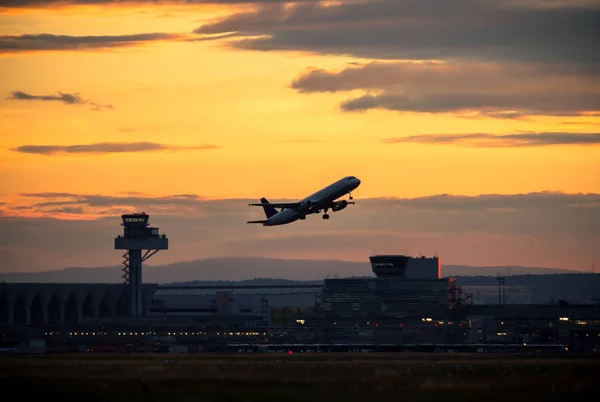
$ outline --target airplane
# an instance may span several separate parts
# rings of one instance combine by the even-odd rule
[[[271,203],[264,197],[260,199],[261,203],[253,203],[248,206],[262,206],[267,219],[265,220],[248,221],[247,223],[260,224],[264,226],[272,226],[288,224],[298,220],[302,220],[306,219],[306,215],[317,213],[324,210],[323,219],[329,219],[327,212],[330,209],[335,212],[346,208],[348,204],[355,204],[355,202],[343,200],[336,201],[336,199],[348,193],[350,201],[352,198],[351,191],[357,188],[362,183],[359,179],[353,176],[348,176],[339,180],[311,195],[297,202],[287,203]],[[280,212],[275,208],[281,208]]]

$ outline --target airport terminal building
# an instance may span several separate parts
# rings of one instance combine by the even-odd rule
[[[168,339],[170,344],[201,350],[227,345],[280,345],[284,344],[327,345],[383,345],[407,349],[430,350],[459,345],[497,347],[504,345],[566,345],[577,350],[588,351],[600,345],[600,306],[591,304],[582,306],[546,305],[472,305],[453,278],[442,278],[439,258],[415,258],[391,255],[370,257],[374,276],[355,278],[327,279],[320,285],[254,286],[233,288],[160,286],[153,284],[143,284],[143,316],[131,317],[127,304],[126,287],[119,284],[42,284],[0,283],[0,330],[5,342],[27,346],[33,340],[42,340],[46,350],[65,348],[72,350],[104,350],[108,346],[115,348],[135,345],[155,339]]]

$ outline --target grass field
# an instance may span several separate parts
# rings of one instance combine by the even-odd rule
[[[437,401],[441,399],[453,401],[565,401],[591,397],[599,391],[600,358],[551,355],[518,356],[513,355],[433,354],[376,354],[323,354],[179,355],[31,355],[27,356],[7,355],[0,356],[0,378],[3,394],[10,391],[22,398],[32,397],[56,400],[105,401],[253,401],[311,402],[324,400],[352,402],[407,401]]]

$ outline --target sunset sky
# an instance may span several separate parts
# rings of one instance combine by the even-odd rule
[[[588,0],[357,0],[346,1],[156,0],[0,0],[0,271],[40,271],[73,266],[119,265],[121,253],[112,249],[121,213],[144,210],[171,239],[170,250],[153,257],[152,264],[226,256],[251,256],[364,260],[377,249],[407,250],[409,254],[438,254],[446,264],[545,266],[589,271],[594,264],[600,269],[600,2]],[[264,216],[262,209],[247,207],[262,196],[274,201],[299,199],[346,175],[358,176],[363,182],[353,194],[358,205],[333,214],[328,222],[315,215],[291,225],[270,228],[244,223]]]

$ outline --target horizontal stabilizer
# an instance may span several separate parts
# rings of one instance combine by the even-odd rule
[[[269,221],[267,220],[259,220],[255,221],[249,221],[245,223],[251,223],[255,224],[254,223],[258,224],[261,223],[265,223]]]

